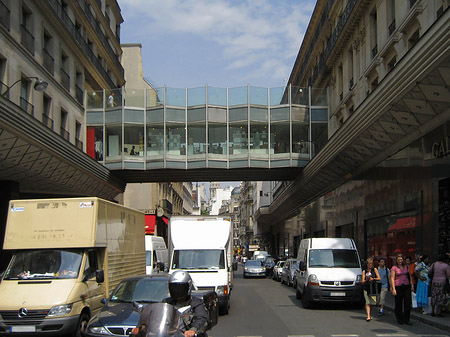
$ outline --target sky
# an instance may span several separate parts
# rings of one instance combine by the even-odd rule
[[[216,87],[240,87],[249,85],[261,87],[279,87],[285,85],[289,77],[316,1],[311,0],[118,0],[124,20],[121,26],[121,43],[142,43],[143,73],[156,87],[190,88],[201,87],[206,85]]]

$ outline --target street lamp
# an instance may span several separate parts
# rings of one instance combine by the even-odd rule
[[[29,77],[25,77],[20,79],[15,82],[10,86],[8,88],[5,92],[0,95],[2,96],[6,96],[6,95],[10,90],[13,86],[22,81],[29,79],[35,79],[36,81],[34,85],[34,89],[38,91],[42,91],[46,89],[48,87],[48,83],[37,77],[33,76]]]

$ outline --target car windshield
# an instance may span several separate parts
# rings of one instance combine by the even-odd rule
[[[258,260],[251,260],[247,261],[245,265],[246,267],[251,266],[255,266],[260,267],[262,266],[262,262]]]
[[[310,250],[309,257],[309,267],[326,268],[360,268],[360,264],[357,252],[355,250],[337,249],[316,249]]]
[[[174,253],[172,265],[172,269],[225,269],[225,259],[224,250],[175,250]]]
[[[168,279],[164,277],[157,277],[155,278],[148,278],[124,280],[115,289],[110,298],[110,302],[142,302],[147,303],[156,302],[160,302],[164,299],[170,297],[168,286]]]
[[[74,279],[78,277],[83,254],[83,250],[31,250],[27,251],[21,251],[16,253],[13,258],[10,266],[5,274],[5,280],[30,279]]]

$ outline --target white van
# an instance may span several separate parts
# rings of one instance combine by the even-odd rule
[[[348,238],[310,238],[301,241],[297,257],[299,265],[296,275],[297,281],[296,295],[297,299],[302,298],[302,303],[305,308],[311,307],[313,303],[326,302],[330,303],[343,302],[349,302],[357,304],[361,304],[363,300],[362,281],[362,272],[360,258],[355,244],[353,240]]]
[[[158,271],[166,271],[168,267],[168,250],[164,240],[162,237],[150,235],[145,235],[146,264],[146,274],[150,275]]]

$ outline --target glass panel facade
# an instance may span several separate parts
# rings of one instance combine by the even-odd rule
[[[164,156],[164,127],[162,123],[158,124],[147,125],[147,160],[160,159]]]
[[[208,105],[225,106],[227,106],[227,89],[225,88],[208,87]]]
[[[291,102],[292,104],[305,105],[309,105],[309,92],[308,88],[295,87],[291,87]]]
[[[106,126],[106,161],[117,161],[121,160],[122,148],[122,125],[116,126]]]
[[[248,126],[247,122],[243,123],[236,123],[230,124],[229,129],[230,140],[229,141],[229,146],[230,160],[232,159],[231,156],[237,159],[241,159],[248,156]]]
[[[229,106],[243,105],[247,105],[248,103],[248,87],[238,87],[236,88],[229,88]]]
[[[87,92],[86,116],[88,131],[86,147],[89,155],[113,169],[139,168],[144,169],[176,168],[183,169],[206,167],[207,159],[209,167],[224,168],[244,167],[248,166],[267,167],[269,158],[273,167],[302,166],[324,145],[328,138],[328,110],[326,106],[308,106],[311,99],[309,89],[284,87],[272,88],[246,87],[228,88],[205,87],[189,89],[165,88],[138,90],[120,88],[108,91]],[[322,88],[316,92],[317,102],[323,103],[327,90]]]
[[[125,160],[140,158],[144,157],[144,129],[143,125],[125,124],[124,127],[124,149],[123,151]]]
[[[96,91],[92,92],[87,92],[87,109],[102,109],[103,107],[103,91]]]
[[[227,151],[227,125],[224,123],[211,123],[211,121],[208,125],[208,132],[209,146],[208,151],[209,153],[208,158],[213,159],[226,159]]]
[[[142,89],[132,89],[130,90],[125,90],[124,97],[125,100],[124,105],[130,107],[144,107],[144,90]]]
[[[206,149],[206,123],[205,122],[201,123],[195,123],[188,124],[188,160],[197,159],[205,159]]]
[[[196,88],[188,89],[188,107],[192,106],[205,105],[206,103],[206,92],[205,87],[199,87],[201,88]]]

